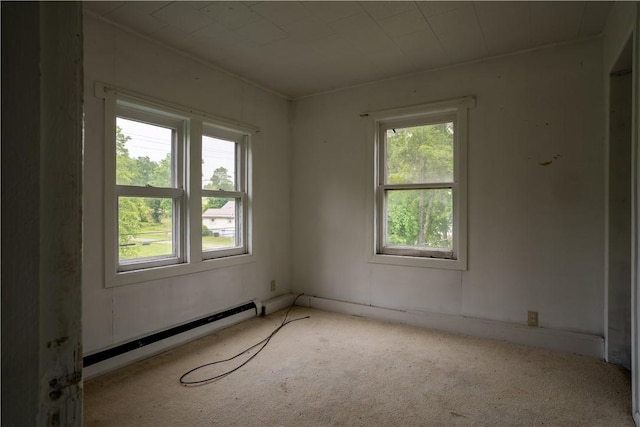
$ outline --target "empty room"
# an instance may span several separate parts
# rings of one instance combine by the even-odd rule
[[[2,422],[7,425],[167,426],[207,425],[640,425],[638,385],[638,258],[639,3],[586,1],[356,2],[89,1],[2,3]]]

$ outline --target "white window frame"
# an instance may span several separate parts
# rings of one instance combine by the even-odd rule
[[[371,252],[368,260],[373,263],[444,269],[467,270],[467,165],[468,109],[475,107],[475,100],[472,96],[457,99],[375,112],[365,114],[371,121],[371,131],[374,143],[374,177]],[[384,241],[386,233],[386,218],[385,209],[387,192],[391,190],[410,189],[435,189],[438,188],[451,188],[453,200],[453,238],[451,251],[438,249],[432,250],[426,249],[387,247]],[[385,183],[385,134],[387,129],[442,123],[448,121],[454,121],[454,154],[453,181],[443,183],[389,184]]]
[[[151,110],[141,105],[139,106],[123,100],[116,100],[115,116],[170,128],[174,129],[175,133],[172,139],[172,187],[158,187],[115,184],[115,198],[116,218],[118,218],[119,197],[168,198],[173,199],[172,220],[172,235],[174,255],[149,258],[141,258],[123,261],[118,263],[118,271],[123,272],[163,266],[181,263],[185,261],[185,223],[182,219],[185,211],[184,172],[184,154],[186,119],[172,114],[157,110]],[[116,240],[118,231],[116,226]],[[118,248],[116,244],[116,258]]]
[[[259,128],[211,114],[96,82],[95,95],[104,100],[104,149],[105,156],[104,205],[105,287],[120,286],[254,262],[252,238],[252,168],[251,144],[255,142],[260,132]],[[202,190],[202,141],[203,132],[238,143],[236,174],[241,183],[234,192],[222,192],[224,197],[233,197],[241,200],[241,216],[238,221],[242,227],[241,245],[233,248],[211,251],[202,251],[202,197],[213,190]],[[179,126],[183,135],[175,139],[175,188],[164,188],[116,185],[116,153],[115,149],[116,115],[162,125]],[[118,262],[118,196],[173,198],[174,202],[174,241],[176,256]]]
[[[226,130],[209,123],[204,123],[203,128],[202,135],[225,140],[235,143],[235,174],[234,179],[235,187],[234,191],[201,189],[201,197],[215,197],[232,198],[241,203],[236,203],[235,230],[236,241],[237,245],[235,247],[202,251],[202,255],[203,259],[211,259],[243,254],[245,250],[244,243],[246,240],[246,228],[244,225],[244,219],[247,214],[247,200],[246,185],[247,179],[246,156],[247,136]]]

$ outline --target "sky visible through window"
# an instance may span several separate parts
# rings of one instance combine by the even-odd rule
[[[209,136],[203,135],[202,140],[202,183],[203,189],[209,183],[213,173],[218,168],[223,167],[227,170],[227,174],[230,181],[235,185],[235,142],[223,140]]]
[[[118,117],[117,124],[122,130],[123,134],[131,138],[126,144],[130,157],[133,159],[147,156],[152,162],[159,162],[167,155],[166,143],[168,136],[168,129],[155,125],[151,126],[145,123]],[[213,173],[216,168],[221,167],[226,168],[230,176],[234,177],[235,163],[234,161],[235,157],[234,149],[236,144],[203,135],[203,140],[207,139],[207,143],[203,143],[203,150],[202,154],[205,161],[202,166],[202,179],[203,185],[207,184]]]

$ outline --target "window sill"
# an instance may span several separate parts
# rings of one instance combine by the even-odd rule
[[[255,261],[253,254],[247,254],[206,260],[194,263],[184,263],[132,271],[118,272],[107,278],[104,286],[108,288],[133,284],[172,277],[202,272],[215,269],[251,263]]]
[[[428,268],[455,270],[466,270],[467,268],[466,260],[443,259],[422,257],[400,256],[396,255],[376,254],[369,257],[368,263],[413,267]]]

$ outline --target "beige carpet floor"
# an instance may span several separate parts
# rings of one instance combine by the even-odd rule
[[[255,318],[170,351],[87,382],[84,386],[84,425],[89,426],[311,426],[330,425],[353,426],[437,426],[476,425],[633,426],[631,415],[631,390],[629,373],[619,368],[591,358],[361,318],[295,307],[289,317],[311,316],[283,328],[254,360],[228,377],[203,386],[187,387],[180,385],[178,379],[186,371],[198,365],[231,356],[268,336],[284,317],[284,310],[263,318]],[[189,377],[195,379],[221,372],[235,364],[223,364]]]

